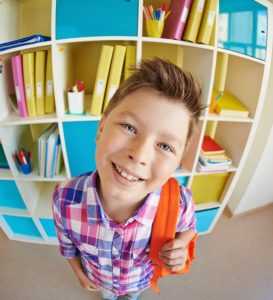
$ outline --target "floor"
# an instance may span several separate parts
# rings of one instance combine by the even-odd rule
[[[143,299],[148,300],[158,299],[217,300],[273,300],[273,205],[262,210],[248,215],[231,218],[223,216],[211,234],[199,238],[196,260],[189,275],[165,278],[160,282],[161,292],[158,296],[151,290],[144,292]],[[59,256],[58,247],[40,245],[11,241],[0,230],[0,300],[63,300],[93,300],[99,299],[98,295],[84,290],[80,286],[65,260]]]

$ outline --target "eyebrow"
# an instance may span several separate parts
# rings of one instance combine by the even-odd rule
[[[166,132],[167,133],[163,132],[165,133],[161,133],[160,136],[165,139],[165,138],[172,141],[177,143],[180,147],[182,144],[180,140],[181,140],[181,138],[174,135],[170,133]],[[144,123],[140,120],[138,116],[132,112],[127,111],[119,113],[121,116],[125,116],[130,117],[134,119],[142,125],[144,125]]]

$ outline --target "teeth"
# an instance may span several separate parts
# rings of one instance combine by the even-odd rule
[[[124,170],[117,165],[115,165],[116,168],[119,174],[126,179],[130,181],[137,181],[140,179],[129,174]]]

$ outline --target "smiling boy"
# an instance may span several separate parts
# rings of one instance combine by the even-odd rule
[[[84,288],[102,291],[102,299],[137,299],[142,291],[149,287],[153,272],[153,266],[148,254],[152,227],[160,197],[161,188],[180,165],[184,151],[192,135],[202,109],[200,102],[200,88],[191,76],[169,62],[157,58],[152,60],[143,62],[132,76],[120,86],[110,102],[101,120],[97,135],[96,160],[97,171],[80,176],[57,187],[53,197],[53,212],[62,255],[66,257],[73,270]],[[195,222],[194,207],[190,191],[184,187],[180,187],[180,209],[176,230],[177,234],[175,239],[165,244],[160,252],[161,259],[172,272],[180,270],[187,256],[187,247],[195,234]]]

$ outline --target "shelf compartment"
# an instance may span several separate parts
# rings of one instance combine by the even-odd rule
[[[56,89],[57,109],[61,118],[74,118],[81,117],[88,120],[92,117],[98,118],[90,115],[90,108],[93,91],[95,85],[96,77],[101,51],[103,45],[116,46],[114,45],[131,46],[136,46],[136,42],[124,41],[109,41],[92,42],[80,42],[68,44],[59,44],[56,46],[55,59],[55,71],[56,75],[54,81]],[[79,115],[69,114],[68,110],[67,95],[68,90],[72,88],[75,84],[76,80],[80,80],[84,82],[85,86],[84,113]],[[124,71],[121,78],[121,83],[124,78]],[[125,62],[122,68],[125,69]]]
[[[138,0],[132,0],[128,1],[120,0],[111,0],[91,1],[79,0],[76,2],[73,0],[56,0],[56,39],[75,38],[93,36],[137,36],[138,30]]]
[[[35,34],[40,34],[48,36],[51,36],[51,0],[24,0],[26,1],[9,0],[1,3],[1,17],[0,22],[1,28],[5,28],[5,30],[1,31],[1,40],[5,41],[9,41]]]
[[[0,180],[0,208],[10,208],[14,209],[27,210],[27,208],[14,180]]]
[[[197,226],[197,232],[200,233],[205,233],[209,231],[213,223],[218,212],[218,208],[212,208],[214,209],[210,209],[196,212]]]
[[[31,217],[17,216],[8,215],[4,214],[2,217],[9,230],[14,237],[24,237],[29,238],[42,239],[42,235],[41,234],[37,228],[36,224],[34,222]]]

